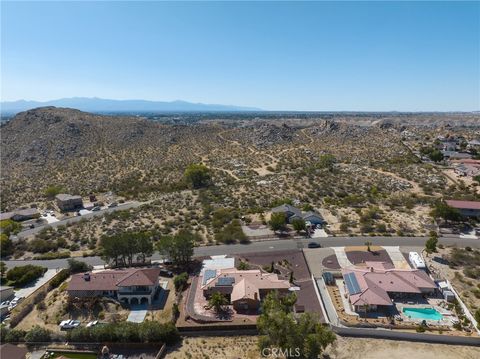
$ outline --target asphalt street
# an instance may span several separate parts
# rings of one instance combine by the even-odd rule
[[[226,254],[256,253],[262,252],[288,250],[306,248],[309,242],[314,242],[318,243],[325,247],[330,247],[360,245],[364,245],[365,241],[371,241],[373,245],[388,246],[424,247],[427,237],[329,237],[312,240],[308,238],[304,239],[295,239],[267,240],[255,242],[248,244],[218,245],[198,247],[195,248],[194,255],[197,257]],[[66,268],[68,265],[67,259],[58,259],[54,260],[22,260],[4,261],[8,268],[22,265],[31,264],[40,265],[50,269],[62,268]],[[460,238],[457,236],[439,238],[439,243],[448,246],[480,248],[480,239]],[[93,266],[102,265],[106,263],[99,257],[80,257],[75,259],[77,259],[85,262]],[[152,260],[156,260],[161,259],[160,254],[156,253],[152,256]]]

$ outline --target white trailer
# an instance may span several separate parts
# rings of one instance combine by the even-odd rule
[[[417,269],[421,269],[425,270],[426,268],[425,262],[420,254],[416,252],[409,252],[409,260],[413,267]]]

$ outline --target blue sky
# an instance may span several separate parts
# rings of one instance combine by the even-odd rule
[[[380,111],[396,110],[419,111],[480,110],[480,2],[287,2],[242,3],[89,2],[1,2],[1,100],[42,100],[78,96],[124,99],[175,100],[253,106],[271,110],[347,110]]]

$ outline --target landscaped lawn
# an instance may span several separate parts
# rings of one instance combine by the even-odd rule
[[[86,353],[64,352],[54,352],[56,353],[52,356],[43,355],[42,359],[52,358],[53,359],[63,356],[70,359],[97,359],[97,355],[96,354]]]

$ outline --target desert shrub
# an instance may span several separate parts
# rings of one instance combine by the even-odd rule
[[[70,256],[70,252],[68,251],[63,251],[61,252],[50,252],[35,256],[34,259],[35,260],[51,260],[56,259],[69,258]]]

